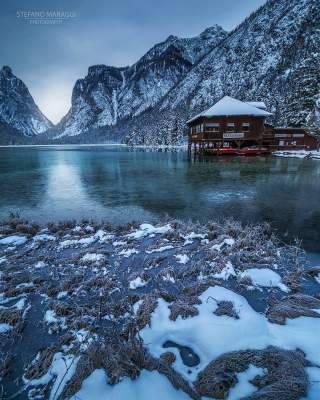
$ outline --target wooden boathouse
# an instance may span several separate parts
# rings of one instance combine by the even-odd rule
[[[244,154],[244,155],[269,153],[276,150],[301,149],[316,149],[319,141],[304,128],[276,128],[271,125],[266,123],[266,119],[273,115],[265,109],[267,108],[263,102],[243,102],[228,96],[225,96],[209,109],[197,115],[188,121],[189,133],[188,147],[189,153],[212,154]]]

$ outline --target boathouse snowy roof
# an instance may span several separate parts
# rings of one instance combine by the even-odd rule
[[[264,102],[250,101],[251,102],[246,101],[245,103],[247,104],[263,110],[267,110],[267,107],[265,103]]]
[[[225,96],[219,101],[211,107],[205,111],[197,115],[188,121],[187,122],[191,122],[200,117],[225,116],[238,116],[242,115],[251,116],[263,116],[265,117],[273,115],[262,108],[265,104],[261,102],[243,102],[228,96]]]

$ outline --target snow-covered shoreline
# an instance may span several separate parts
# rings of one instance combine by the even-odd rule
[[[7,148],[14,147],[12,148],[23,147],[73,147],[99,147],[112,146],[116,146],[129,147],[128,145],[121,143],[112,143],[96,144],[92,143],[94,144],[32,144],[28,145],[28,144],[7,145],[0,145],[0,148],[4,148],[9,147]]]
[[[320,330],[320,271],[306,272],[306,258],[304,252],[296,246],[283,245],[266,224],[245,226],[236,221],[210,222],[204,225],[167,220],[155,225],[146,223],[115,227],[90,221],[67,221],[40,227],[16,217],[0,223],[0,372],[0,384],[23,392],[26,398],[77,399],[98,400],[102,398],[121,400],[148,400],[156,387],[155,399],[168,398],[178,400],[213,398],[240,399],[263,399],[268,390],[274,391],[274,400],[284,390],[294,399],[316,400],[319,387],[315,382],[320,376],[318,338]],[[296,366],[280,384],[279,376],[289,369],[292,358]],[[230,357],[235,360],[226,372],[223,365]],[[16,369],[12,355],[22,367]]]
[[[130,145],[123,143],[99,143],[95,144],[93,143],[91,144],[38,144],[34,144],[26,145],[28,144],[6,145],[0,145],[0,148],[14,148],[25,147],[29,148],[36,147],[119,147],[126,147],[132,149],[136,148],[157,149],[187,149],[188,145],[187,144],[177,145]]]
[[[313,150],[309,151],[305,150],[289,150],[285,151],[277,151],[273,153],[273,155],[279,157],[298,158],[305,159],[303,158],[319,159],[320,161],[320,151]]]

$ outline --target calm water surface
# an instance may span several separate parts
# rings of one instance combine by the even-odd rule
[[[248,158],[234,157],[211,158],[190,162],[185,151],[174,152],[131,150],[124,147],[76,147],[0,148],[0,217],[6,216],[10,211],[19,211],[21,215],[39,222],[84,217],[107,220],[113,223],[120,223],[136,220],[155,220],[167,214],[174,217],[204,221],[209,219],[230,216],[246,221],[269,221],[288,242],[296,237],[302,238],[305,249],[320,254],[320,161],[269,157]]]

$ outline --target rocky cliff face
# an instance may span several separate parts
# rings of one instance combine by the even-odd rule
[[[116,124],[118,116],[118,95],[119,91],[123,85],[126,68],[120,68],[110,67],[103,65],[97,65],[89,68],[87,76],[83,79],[79,79],[75,84],[72,95],[72,106],[68,113],[57,126],[55,133],[56,137],[67,136],[73,136],[85,131],[90,128],[93,129]]]
[[[226,32],[218,25],[208,29],[198,36],[188,39],[183,39],[170,35],[167,40],[155,46],[149,51],[133,66],[124,68],[117,68],[100,65],[90,67],[86,77],[77,81],[73,91],[71,109],[58,126],[56,135],[60,137],[77,135],[91,129],[114,125],[127,118],[139,115],[144,111],[155,106],[193,66],[197,62],[226,36]]]
[[[34,136],[42,133],[52,127],[52,123],[43,115],[35,103],[25,84],[13,74],[11,70],[8,66],[4,66],[0,71],[0,125],[3,130],[13,132],[15,136],[19,135],[28,136]]]

